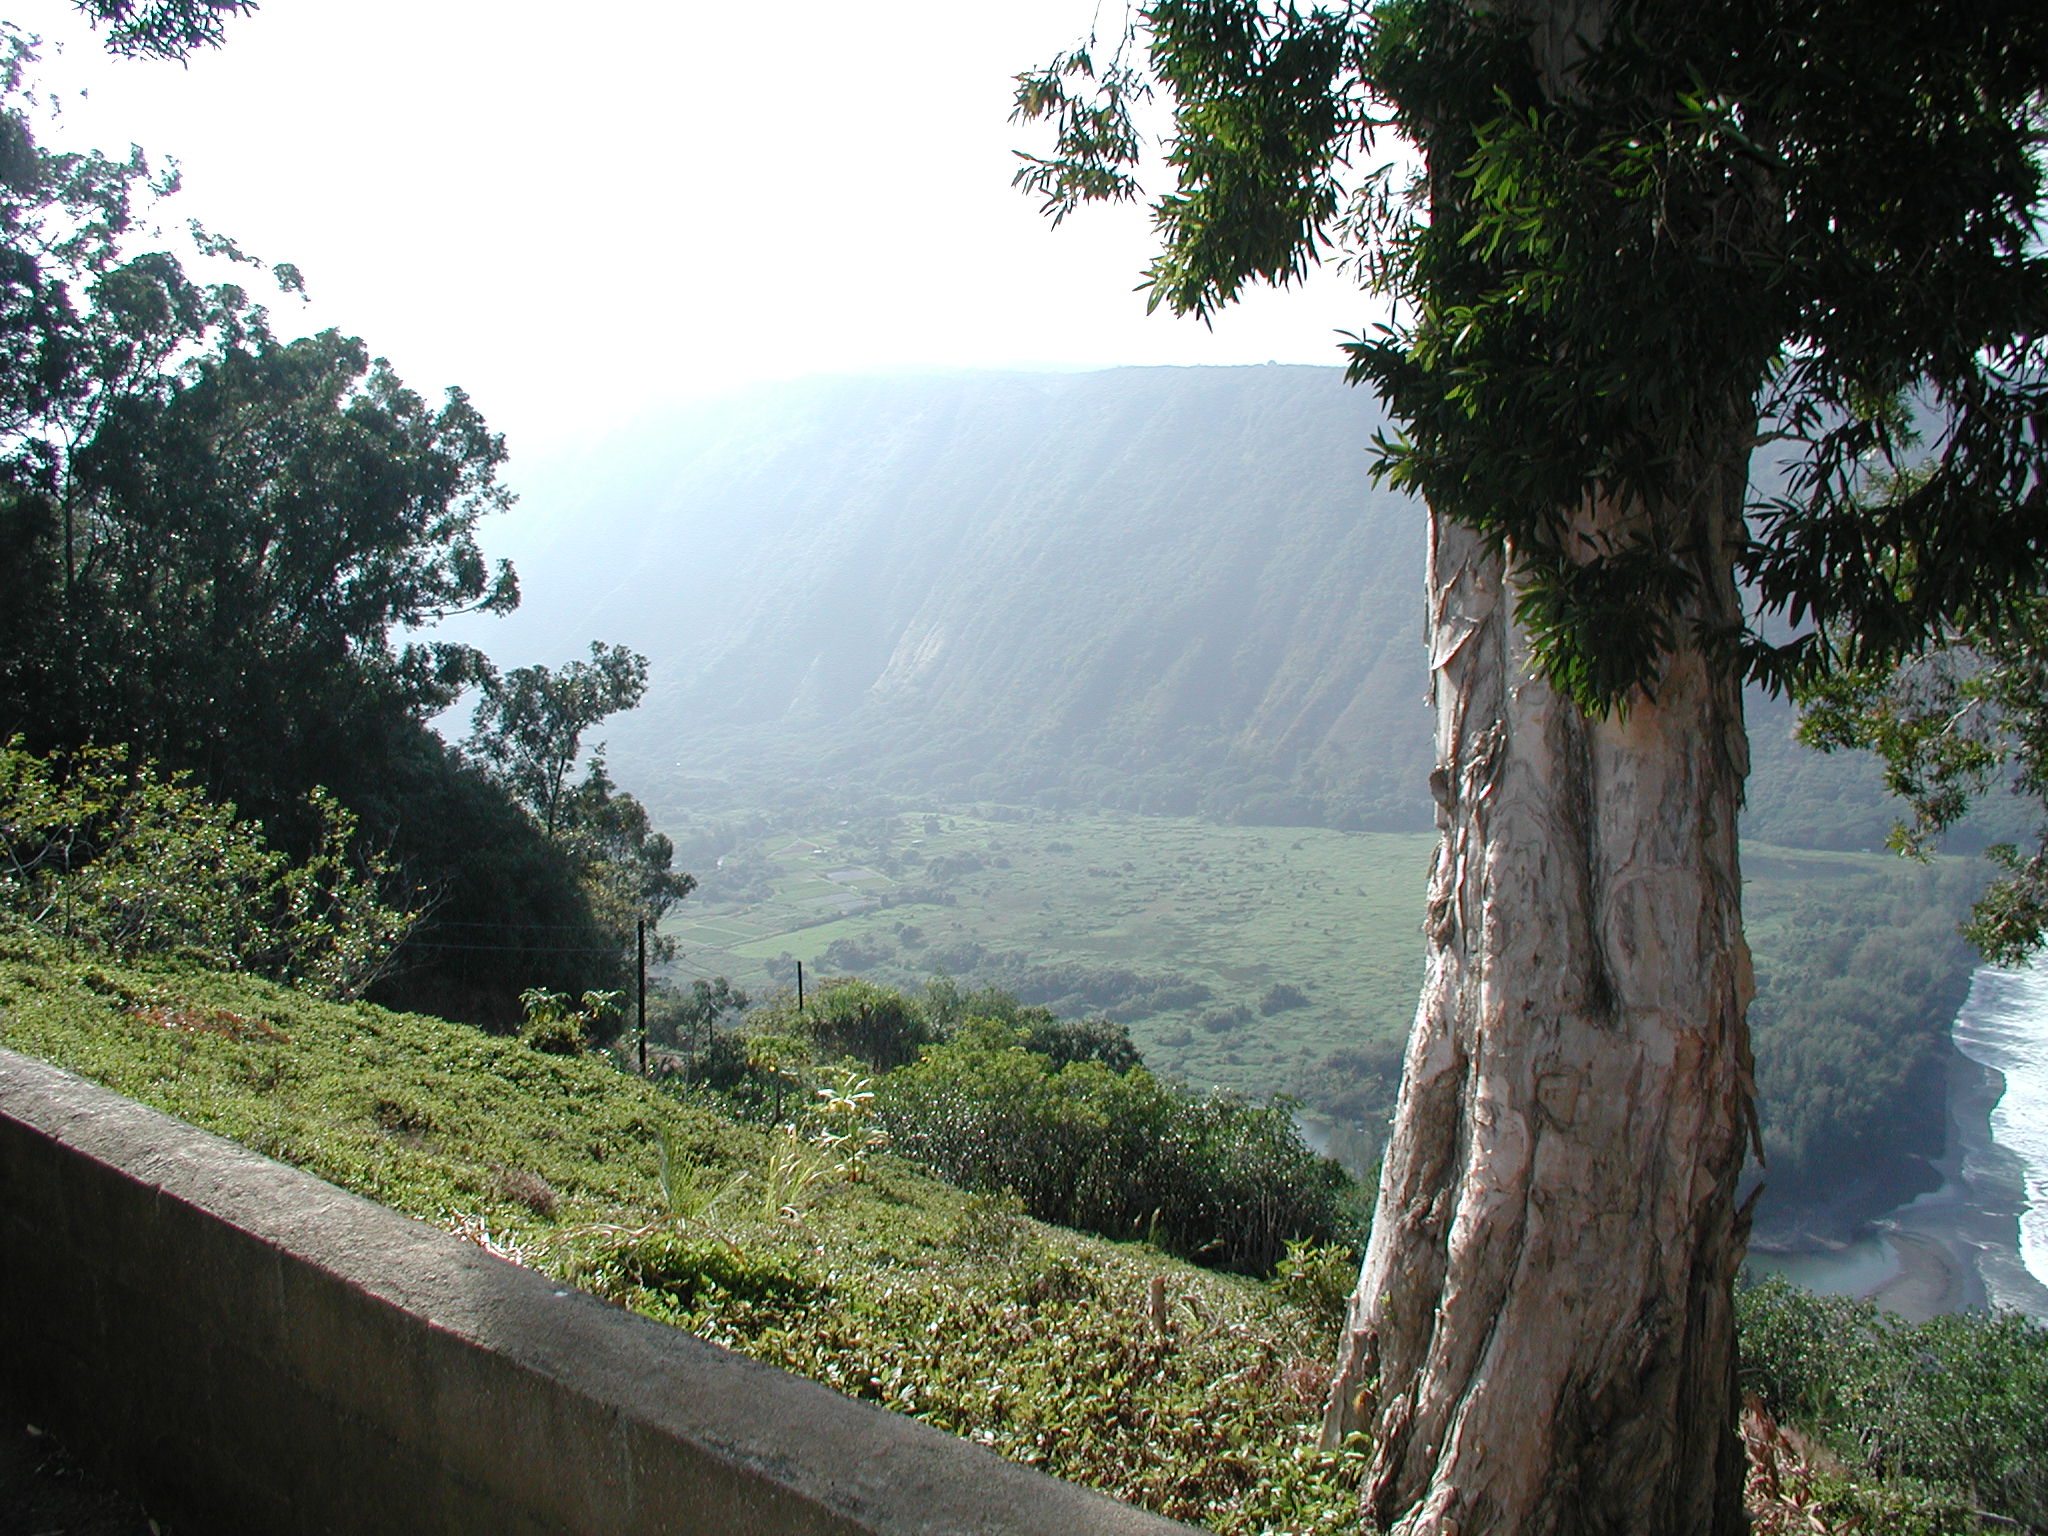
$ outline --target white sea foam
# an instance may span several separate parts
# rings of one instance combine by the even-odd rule
[[[2003,1074],[2006,1088],[1991,1116],[1992,1139],[2019,1161],[2025,1182],[2026,1206],[2020,1220],[2021,1258],[2031,1276],[2048,1286],[2048,968],[2015,971],[1979,969],[1954,1028],[1954,1043],[1964,1055]]]

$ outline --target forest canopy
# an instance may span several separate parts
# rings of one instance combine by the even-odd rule
[[[183,775],[232,816],[252,817],[285,857],[312,858],[329,837],[323,794],[350,818],[365,874],[374,869],[396,906],[421,914],[402,961],[378,986],[378,995],[481,1021],[515,1018],[517,994],[534,985],[575,992],[616,979],[639,921],[688,890],[638,806],[598,765],[581,785],[558,763],[550,805],[530,808],[492,769],[445,745],[426,723],[472,688],[496,689],[497,671],[477,648],[422,637],[438,621],[459,613],[505,613],[519,601],[512,567],[483,555],[476,527],[512,501],[498,477],[507,450],[459,388],[428,401],[361,340],[333,331],[282,337],[256,285],[287,301],[304,286],[295,267],[270,266],[194,223],[176,240],[162,226],[177,181],[137,148],[121,159],[40,144],[31,43],[11,28],[0,40],[0,550],[11,600],[0,610],[0,734],[33,755],[122,748],[139,771]],[[177,7],[114,8],[117,25],[168,26]],[[585,725],[632,700],[612,698]]]

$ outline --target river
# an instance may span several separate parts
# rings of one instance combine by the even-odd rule
[[[1986,1305],[2009,1308],[2048,1322],[2048,967],[2020,972],[1981,967],[1952,1029],[1948,1150],[1937,1166],[1943,1186],[1888,1213],[1864,1239],[1838,1251],[1752,1258],[1752,1268],[1778,1273],[1815,1290],[1869,1297],[1909,1318]]]

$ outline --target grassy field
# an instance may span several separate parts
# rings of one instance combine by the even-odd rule
[[[1219,825],[1189,819],[1042,813],[1018,822],[936,811],[877,823],[779,830],[729,855],[726,870],[698,871],[705,887],[668,921],[685,975],[724,974],[755,989],[788,983],[788,960],[915,985],[942,968],[964,981],[997,981],[1027,997],[1121,1018],[1151,1063],[1200,1087],[1222,1086],[1262,1095],[1290,1088],[1305,1067],[1346,1043],[1405,1032],[1413,1012],[1420,965],[1419,924],[1430,837]],[[1277,985],[1298,990],[1301,1002],[1262,1014],[1260,1003]]]
[[[673,914],[664,930],[679,941],[683,976],[725,975],[756,992],[791,983],[796,959],[812,974],[852,972],[911,987],[942,969],[964,982],[995,983],[1068,1014],[1105,1013],[1126,1023],[1149,1063],[1199,1088],[1224,1087],[1257,1096],[1300,1091],[1306,1074],[1333,1051],[1406,1035],[1422,972],[1421,920],[1431,836],[1221,825],[1196,820],[1093,813],[1021,812],[1007,821],[942,809],[857,822],[778,828],[732,849],[718,867],[697,870],[704,888]],[[1799,902],[1834,882],[1877,876],[1905,880],[1915,868],[1889,855],[1817,852],[1752,844],[1745,846],[1745,893],[1753,945],[1765,965]]]

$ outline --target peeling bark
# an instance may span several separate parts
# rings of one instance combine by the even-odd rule
[[[1737,611],[1730,562],[1746,453],[1699,478],[1699,503],[1658,513],[1668,547],[1686,552],[1701,587],[1655,693],[1611,718],[1590,719],[1532,674],[1515,614],[1511,558],[1472,531],[1439,519],[1432,525],[1430,632],[1440,834],[1427,907],[1428,967],[1370,1240],[1333,1387],[1325,1440],[1363,1429],[1375,1442],[1366,1505],[1379,1527],[1413,1536],[1621,1532],[1711,1536],[1743,1531],[1731,1289],[1747,1232],[1733,1197],[1753,1114],[1745,1014],[1753,989],[1740,921],[1736,815],[1747,765],[1738,686],[1693,643],[1691,625],[1727,622]],[[1596,507],[1582,519],[1589,540],[1641,524]]]

